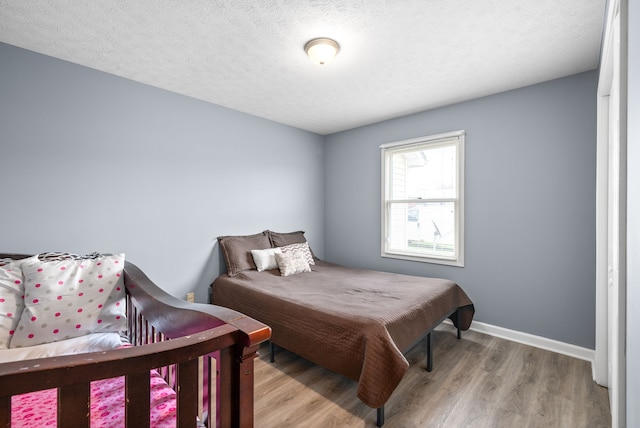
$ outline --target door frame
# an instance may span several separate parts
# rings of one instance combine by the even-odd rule
[[[612,427],[624,427],[626,418],[626,358],[624,348],[626,333],[626,85],[625,64],[626,46],[622,35],[627,33],[623,17],[627,10],[621,10],[621,3],[627,0],[611,0],[608,5],[597,94],[597,119],[596,198],[596,346],[593,368],[593,377],[598,384],[609,387]],[[618,226],[614,232],[617,236],[615,249],[618,253],[619,263],[610,273],[609,258],[611,236],[609,230],[610,219],[609,193],[612,171],[610,171],[610,134],[615,131],[618,136],[619,155],[616,160],[619,200],[617,204],[617,222]],[[619,116],[618,123],[610,123],[610,97],[612,86],[615,80],[620,100],[616,104]],[[612,291],[609,286],[610,276],[617,274],[618,279],[617,288]]]

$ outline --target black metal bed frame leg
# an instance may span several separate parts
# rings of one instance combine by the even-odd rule
[[[270,360],[271,364],[275,362],[275,347],[272,341],[269,341]]]
[[[433,371],[432,370],[433,363],[432,346],[432,336],[431,332],[429,332],[426,337],[426,344],[427,362],[427,366],[426,370],[429,372]]]
[[[461,335],[460,322],[461,322],[460,315],[460,310],[459,308],[456,312],[456,321],[457,335],[457,339],[459,340],[461,339]]]
[[[377,419],[376,424],[377,422],[377,427],[382,427],[384,424],[384,406],[381,406],[375,410],[377,410]]]

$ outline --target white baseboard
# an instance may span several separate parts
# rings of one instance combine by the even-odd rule
[[[593,368],[595,355],[595,351],[590,349],[547,338],[513,330],[480,322],[473,321],[471,325],[470,330],[539,348],[576,358],[590,362]],[[452,324],[448,318],[444,323]]]

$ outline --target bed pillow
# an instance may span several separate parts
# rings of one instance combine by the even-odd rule
[[[298,231],[286,233],[281,233],[272,231],[268,231],[270,241],[273,247],[282,247],[287,246],[293,244],[297,244],[308,243],[308,242],[304,235],[305,231]],[[316,257],[312,250],[309,248],[310,253],[313,258],[317,258]]]
[[[22,270],[22,265],[27,259],[13,260],[15,259],[0,259],[0,349],[5,349],[9,348],[10,340],[20,320],[24,307],[23,297],[24,291],[24,280]]]
[[[266,270],[270,270],[278,268],[277,261],[274,254],[282,252],[280,248],[268,248],[261,250],[251,250],[252,256],[257,269],[260,272]]]
[[[282,276],[288,276],[292,275],[311,271],[310,267],[305,258],[304,254],[298,251],[286,253],[280,253],[275,255],[281,275]]]
[[[287,245],[282,247],[278,247],[282,253],[287,253],[298,252],[302,253],[306,261],[310,266],[315,264],[311,251],[307,242],[303,243],[296,243]]]
[[[226,263],[228,276],[232,277],[245,270],[255,270],[256,266],[252,257],[251,250],[259,250],[272,248],[266,231],[259,234],[240,236],[222,236],[217,238]]]
[[[290,244],[307,242],[307,240],[304,236],[305,231],[298,231],[286,233],[281,233],[268,230],[268,232],[271,243],[273,247],[282,247]]]
[[[99,332],[118,332],[126,330],[125,305],[124,301],[125,293],[124,282],[122,274],[125,262],[124,254],[114,255],[93,254],[86,256],[64,254],[53,257],[49,254],[26,261],[22,265],[25,292],[24,297],[25,308],[10,343],[10,349],[53,342]]]

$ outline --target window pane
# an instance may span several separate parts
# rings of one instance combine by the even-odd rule
[[[390,198],[395,200],[408,199],[424,199],[455,198],[457,185],[456,180],[457,175],[456,170],[456,144],[449,144],[418,148],[392,154],[390,164],[392,185]]]
[[[381,145],[383,189],[382,256],[464,267],[464,214],[464,130],[446,133],[385,144]]]
[[[394,203],[390,204],[389,217],[387,251],[414,255],[453,259],[457,257],[455,249],[456,237],[456,215],[454,202],[431,202],[427,203]]]

